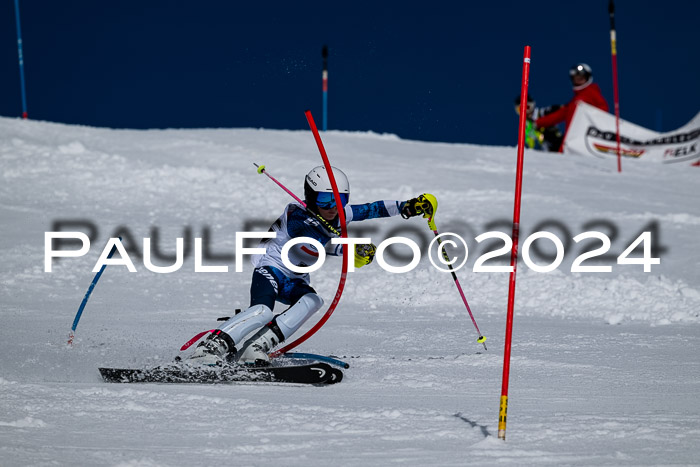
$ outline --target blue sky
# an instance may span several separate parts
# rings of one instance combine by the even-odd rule
[[[566,102],[573,96],[566,71],[573,63],[587,62],[612,109],[613,94],[607,0],[583,2],[263,2],[127,0],[113,2],[78,0],[54,1],[20,0],[29,118],[67,123],[122,128],[253,127],[307,129],[303,111],[311,108],[318,123],[322,120],[321,49],[325,43],[329,48],[329,129],[394,133],[406,139],[512,145],[517,141],[517,118],[511,102],[519,93],[524,45],[532,46],[530,92],[540,106]],[[697,30],[700,2],[670,0],[663,2],[617,0],[616,5],[621,117],[648,128],[668,131],[684,124],[700,110],[700,66]],[[21,103],[13,0],[4,0],[0,6],[0,116],[20,116]]]

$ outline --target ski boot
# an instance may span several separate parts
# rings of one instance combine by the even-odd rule
[[[194,352],[186,361],[191,364],[210,366],[221,366],[229,361],[236,353],[236,349],[233,341],[229,335],[224,332],[217,330],[205,340],[200,343],[196,348]]]
[[[275,346],[284,341],[284,336],[274,320],[261,329],[245,343],[238,356],[238,363],[250,366],[270,366],[270,359],[268,354]]]
[[[188,360],[190,363],[215,366],[233,362],[237,351],[234,342],[243,342],[245,336],[259,329],[274,318],[270,308],[264,305],[255,305],[231,317],[223,324],[206,340],[199,344],[195,351]]]

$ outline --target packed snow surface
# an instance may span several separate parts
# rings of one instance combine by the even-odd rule
[[[242,273],[235,272],[236,231],[265,231],[292,199],[254,168],[253,163],[265,164],[269,173],[300,195],[305,173],[322,163],[311,132],[240,129],[131,131],[93,128],[0,118],[0,237],[0,465],[38,465],[588,465],[700,465],[700,242],[699,168],[624,159],[621,175],[613,161],[527,151],[525,155],[520,245],[535,231],[551,232],[561,239],[565,257],[551,273],[536,272],[521,260],[518,265],[506,442],[497,439],[509,273],[473,271],[479,257],[504,245],[499,239],[474,240],[488,231],[512,232],[516,148],[416,142],[373,133],[325,132],[322,137],[332,163],[350,176],[353,203],[410,198],[427,191],[438,197],[437,229],[462,236],[470,248],[467,264],[457,275],[489,350],[476,343],[478,335],[449,273],[437,271],[427,259],[427,243],[434,237],[424,219],[382,219],[353,224],[352,235],[371,236],[375,244],[392,235],[415,239],[425,254],[416,269],[403,274],[388,273],[376,263],[350,274],[339,306],[326,325],[297,350],[340,357],[351,364],[341,384],[324,387],[278,384],[180,385],[102,383],[97,367],[141,367],[171,362],[182,344],[196,333],[216,326],[216,319],[247,306],[252,266],[245,259]],[[111,236],[122,236],[137,272],[110,264],[92,293],[71,346],[67,345],[68,333],[102,250]],[[51,272],[44,272],[45,232],[78,230],[91,235],[91,250],[82,257],[53,259]],[[616,258],[644,231],[651,231],[651,255],[661,259],[646,273],[642,265],[616,264]],[[172,265],[177,237],[183,237],[187,256],[181,269],[168,275],[151,272],[143,265],[143,238],[152,238],[155,265]],[[312,284],[330,305],[338,284],[342,261],[332,257],[312,276]],[[586,231],[600,231],[612,240],[606,255],[583,261],[582,266],[611,266],[612,272],[570,272],[578,255],[602,247],[600,239],[572,240]],[[552,241],[537,240],[529,249],[533,262],[546,266],[556,256]],[[195,272],[194,238],[206,239],[205,266],[228,266],[228,272]],[[385,258],[393,265],[407,264],[408,247],[393,246]],[[484,265],[507,266],[508,252]],[[447,248],[455,258],[465,252]]]

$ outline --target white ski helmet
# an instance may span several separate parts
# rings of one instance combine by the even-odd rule
[[[569,71],[569,75],[573,86],[575,90],[582,89],[589,85],[593,79],[593,75],[591,67],[585,63],[579,63],[579,64],[572,66]],[[573,80],[575,76],[579,76],[583,77],[586,81],[582,84],[578,86],[574,84]]]
[[[304,188],[305,200],[309,208],[315,211],[317,207],[321,207],[325,209],[330,209],[336,205],[332,187],[328,173],[325,166],[317,166],[308,173],[305,178]],[[344,207],[349,200],[350,192],[349,182],[347,177],[343,171],[335,167],[332,167],[333,173],[343,205]]]

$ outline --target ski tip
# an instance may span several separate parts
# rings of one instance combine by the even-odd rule
[[[270,354],[270,358],[274,358],[280,356],[285,358],[289,358],[312,359],[338,366],[346,369],[350,368],[350,364],[331,356],[326,356],[309,353],[299,352],[292,352],[281,354],[274,352]]]
[[[216,330],[207,330],[209,331],[204,331],[199,333],[184,344],[182,346],[179,351],[183,351],[186,350],[200,339],[205,335],[210,332],[214,332]]]
[[[328,378],[326,380],[324,384],[336,384],[342,381],[343,379],[344,374],[341,370],[337,369],[332,369],[332,371]]]

